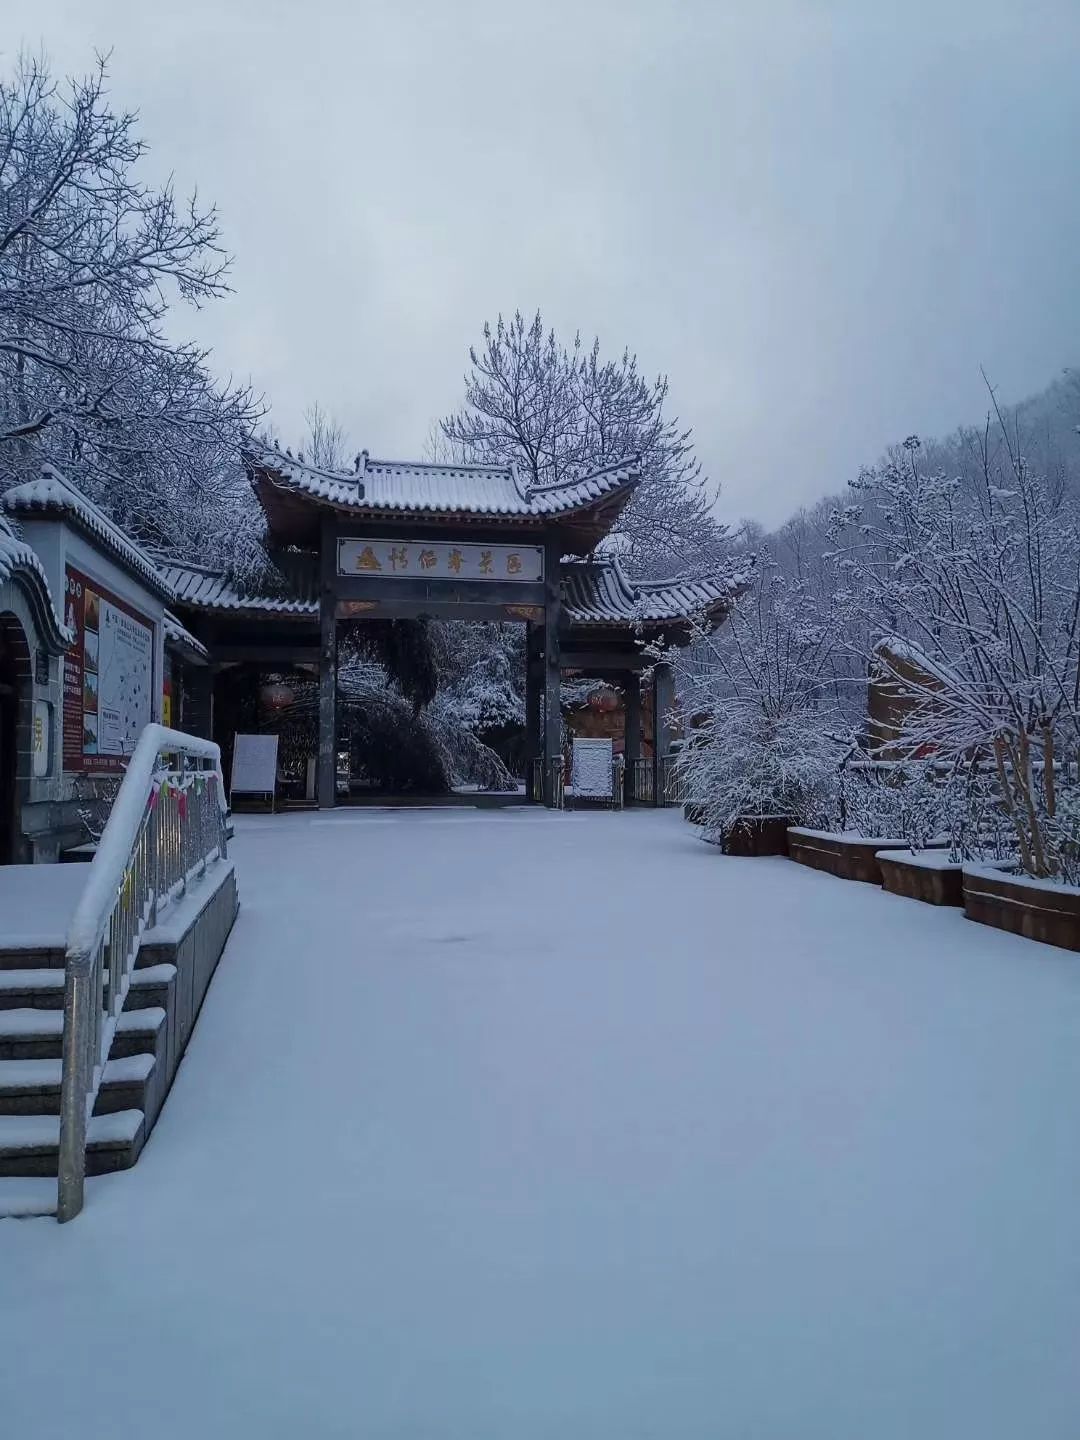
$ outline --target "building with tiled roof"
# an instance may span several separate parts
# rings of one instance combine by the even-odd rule
[[[651,712],[662,719],[672,710],[668,667],[651,659],[657,646],[687,644],[700,629],[719,625],[744,581],[739,572],[659,581],[635,581],[617,558],[596,553],[642,478],[636,458],[544,485],[531,484],[514,465],[469,465],[377,460],[362,451],[350,471],[323,469],[276,447],[261,445],[244,452],[244,465],[267,522],[267,544],[280,569],[275,586],[256,593],[217,570],[168,558],[158,564],[177,613],[220,667],[230,667],[234,689],[238,668],[270,673],[318,669],[320,677],[320,804],[335,804],[336,666],[341,625],[423,617],[525,622],[528,631],[527,698],[530,793],[551,798],[551,776],[561,754],[560,676],[565,673],[603,677],[627,694],[627,758],[638,759],[639,677],[647,671],[654,692]]]

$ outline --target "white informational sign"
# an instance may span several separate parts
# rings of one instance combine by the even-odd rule
[[[575,738],[573,742],[572,767],[572,783],[574,795],[590,798],[611,799],[613,791],[613,743],[611,739],[589,739]]]
[[[274,794],[276,786],[278,743],[278,735],[235,734],[230,793],[239,794]]]
[[[152,628],[112,604],[103,595],[100,599],[99,630],[96,638],[88,629],[85,636],[88,678],[92,639],[97,644],[98,753],[105,755],[127,755],[133,752],[139,736],[151,717],[154,636]]]
[[[35,779],[48,776],[51,741],[51,708],[48,702],[36,699],[33,705],[32,728],[32,774]]]
[[[425,542],[398,540],[349,538],[338,540],[338,575],[385,578],[538,583],[544,578],[544,552],[541,546],[489,545],[435,541]]]

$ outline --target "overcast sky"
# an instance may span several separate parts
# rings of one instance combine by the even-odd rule
[[[1009,400],[1022,398],[1080,359],[1080,182],[1080,0],[652,0],[212,0],[159,5],[150,0],[1,0],[6,64],[21,43],[45,47],[61,71],[86,69],[96,48],[111,48],[115,100],[140,111],[154,166],[219,203],[236,293],[185,324],[214,349],[217,368],[251,380],[267,397],[282,440],[300,439],[303,410],[316,399],[344,423],[356,447],[390,458],[420,456],[431,421],[459,401],[468,346],[497,312],[540,308],[560,332],[598,334],[605,349],[635,348],[646,371],[668,372],[674,409],[693,429],[708,473],[722,484],[721,513],[772,522],[844,481],[897,437],[942,432],[984,410],[980,363]]]

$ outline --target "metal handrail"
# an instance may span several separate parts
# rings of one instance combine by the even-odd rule
[[[206,869],[211,859],[226,857],[226,804],[218,745],[153,723],[144,727],[126,770],[70,924],[66,947],[57,1218],[62,1222],[73,1218],[83,1207],[86,1131],[144,932],[155,922],[160,905],[185,891],[189,880]]]

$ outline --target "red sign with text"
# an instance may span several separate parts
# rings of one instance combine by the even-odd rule
[[[106,772],[122,770],[144,726],[150,721],[153,680],[154,633],[153,622],[87,575],[69,566],[65,578],[65,619],[76,636],[64,659],[63,736],[63,769],[70,772]]]

